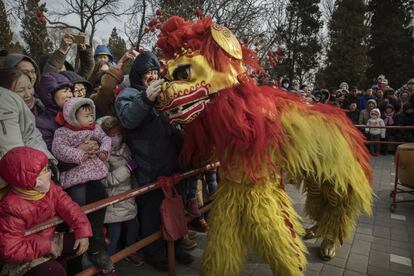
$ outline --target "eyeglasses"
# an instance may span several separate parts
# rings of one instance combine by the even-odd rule
[[[81,89],[77,89],[73,90],[73,94],[78,97],[81,96],[85,95],[86,93],[86,89],[84,88],[79,88]]]

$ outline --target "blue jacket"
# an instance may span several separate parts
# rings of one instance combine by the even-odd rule
[[[169,175],[179,169],[178,158],[180,147],[179,141],[180,133],[172,126],[168,122],[166,114],[158,111],[154,109],[154,103],[148,100],[145,93],[146,87],[142,85],[142,76],[147,72],[154,69],[154,64],[156,57],[151,53],[145,52],[140,54],[135,60],[130,73],[132,87],[124,89],[117,97],[115,103],[115,109],[119,119],[126,130],[126,142],[130,149],[134,160],[137,165],[135,173],[138,183],[142,185],[153,181],[159,176]]]

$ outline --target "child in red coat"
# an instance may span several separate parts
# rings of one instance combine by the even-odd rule
[[[83,254],[89,247],[88,238],[92,236],[91,226],[86,216],[78,205],[59,187],[51,179],[51,173],[48,167],[48,159],[45,154],[33,148],[27,147],[17,147],[9,151],[0,161],[0,175],[8,184],[8,190],[0,201],[0,263],[6,264],[0,274],[21,275],[66,275],[64,268],[56,259]],[[25,231],[51,218],[58,214],[73,230],[73,234],[54,233],[55,226],[30,235],[25,235]]]

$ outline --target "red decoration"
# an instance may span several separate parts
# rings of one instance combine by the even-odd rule
[[[144,33],[148,33],[149,32],[149,28],[147,26],[144,30]]]
[[[158,22],[157,19],[153,18],[155,19],[153,19],[149,22],[148,27],[151,28],[155,26],[155,24],[156,26]]]
[[[196,17],[201,18],[202,16],[202,11],[198,6],[195,11],[195,13]]]
[[[159,9],[156,10],[156,15],[158,16],[162,16],[162,11]]]
[[[283,55],[284,53],[282,48],[278,48],[277,53],[277,60],[279,61],[283,59]]]
[[[273,52],[271,51],[269,51],[268,54],[269,61],[271,66],[274,68],[276,65],[276,63],[274,59]]]

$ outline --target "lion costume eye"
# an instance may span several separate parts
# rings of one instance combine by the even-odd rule
[[[180,81],[184,80],[185,81],[189,81],[191,78],[191,66],[190,64],[186,64],[184,65],[179,65],[173,72],[172,76],[174,80],[178,80]]]

